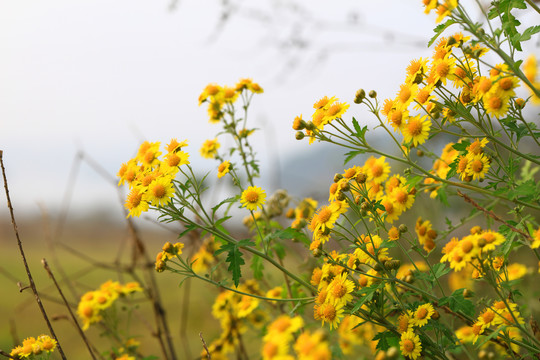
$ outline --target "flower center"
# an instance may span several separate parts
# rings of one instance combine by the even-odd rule
[[[403,342],[403,347],[405,351],[409,353],[413,351],[415,347],[413,342],[409,339],[405,339]]]
[[[419,308],[416,313],[416,318],[421,320],[422,319],[426,318],[426,317],[428,313],[427,309],[423,308]]]
[[[416,121],[412,120],[412,122],[411,120],[407,126],[409,131],[409,133],[413,136],[417,136],[421,134],[422,132],[422,125],[420,121]]]
[[[258,201],[259,197],[258,193],[255,191],[251,190],[246,193],[245,198],[249,203],[255,203]]]
[[[489,104],[491,108],[496,109],[500,109],[502,106],[502,101],[499,97],[495,96],[489,99]]]
[[[332,212],[327,208],[323,208],[319,213],[319,219],[321,223],[325,223],[330,219]]]
[[[480,173],[482,171],[483,167],[483,162],[480,160],[474,160],[471,164],[471,169],[476,173]]]
[[[156,184],[153,189],[153,193],[155,197],[159,198],[163,198],[166,194],[166,190],[164,186],[160,184]]]

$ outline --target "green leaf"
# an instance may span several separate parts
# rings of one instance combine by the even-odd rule
[[[433,272],[435,276],[436,280],[437,279],[443,276],[451,271],[451,268],[447,267],[446,264],[442,263],[438,263],[433,266]]]
[[[451,296],[442,298],[439,302],[439,305],[448,305],[451,310],[455,312],[459,312],[466,315],[470,317],[474,317],[475,313],[475,307],[473,303],[469,300],[464,298],[463,293],[463,289],[455,290]]]
[[[345,156],[344,165],[345,165],[354,158],[358,155],[365,153],[365,150],[354,150],[356,151],[351,151],[346,153]]]
[[[253,275],[256,280],[261,280],[263,277],[263,272],[264,268],[261,257],[256,255],[252,257],[251,265],[250,268],[252,269]]]
[[[407,184],[409,190],[415,187],[421,182],[423,181],[424,177],[420,176],[415,176],[410,178],[409,178],[406,183],[406,186]]]
[[[446,23],[441,24],[434,28],[435,35],[432,37],[428,43],[428,47],[430,47],[435,41],[443,31],[451,25],[457,22],[453,21],[455,20],[450,19],[445,22]]]
[[[371,340],[378,340],[376,348],[385,351],[389,349],[390,347],[394,346],[398,348],[399,348],[399,339],[398,335],[393,332],[386,330],[388,331],[380,332]]]
[[[246,263],[242,257],[243,255],[239,248],[241,242],[251,241],[249,240],[242,240],[236,244],[228,243],[221,246],[214,254],[218,255],[224,252],[228,252],[226,262],[229,263],[228,271],[232,273],[233,278],[232,279],[236,287],[238,287],[241,276],[241,265],[244,265]]]
[[[530,40],[532,35],[536,34],[536,33],[540,32],[540,25],[535,25],[537,26],[532,26],[528,28],[522,33],[518,33],[514,35],[512,40],[514,41],[518,41],[520,42]]]

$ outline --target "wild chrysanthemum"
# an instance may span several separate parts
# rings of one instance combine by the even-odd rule
[[[345,103],[337,102],[335,102],[329,106],[326,110],[324,116],[324,123],[328,123],[337,118],[341,118],[342,116],[350,106],[349,104]]]
[[[409,310],[408,310],[404,313],[403,313],[398,317],[397,322],[397,328],[398,332],[402,334],[412,330],[413,325],[413,321],[412,320],[414,316],[414,314]]]
[[[218,170],[218,178],[221,178],[230,171],[230,161],[226,160],[219,165]]]
[[[402,333],[400,342],[400,346],[401,354],[404,356],[411,358],[415,360],[419,357],[422,349],[421,343],[418,335],[416,335],[411,329],[407,332]]]
[[[530,245],[531,248],[534,249],[540,247],[540,228],[538,228],[533,234],[533,240],[531,244]]]
[[[431,127],[431,122],[427,116],[427,115],[422,116],[419,115],[409,118],[402,131],[403,133],[405,143],[411,143],[416,146],[423,144],[427,139],[429,135],[429,131]]]
[[[447,80],[453,81],[455,77],[455,57],[448,56],[441,59],[435,60],[432,65],[429,80],[431,84],[436,84],[440,81],[444,85],[446,85]]]
[[[172,178],[164,176],[154,179],[143,196],[143,200],[144,200],[150,203],[154,206],[163,206],[169,203],[174,195],[174,187],[172,182]]]
[[[262,205],[265,203],[266,193],[259,187],[251,186],[244,190],[241,196],[240,202],[242,203],[242,207],[245,207],[250,210],[254,211],[258,208],[262,209]]]
[[[322,325],[326,322],[330,325],[330,330],[337,328],[337,327],[343,316],[343,304],[339,303],[335,304],[329,303],[328,302],[323,304],[315,306],[315,316],[314,314],[316,320],[322,320]]]
[[[396,102],[400,105],[406,108],[412,101],[415,97],[416,94],[418,90],[418,85],[416,84],[412,84],[410,85],[406,83],[401,85],[400,84],[400,89],[398,93],[396,98]]]
[[[471,176],[473,180],[483,179],[488,171],[490,167],[490,161],[487,156],[483,154],[479,154],[470,158],[468,162],[466,171],[467,175]]]
[[[200,150],[201,156],[204,158],[215,158],[217,151],[220,147],[220,143],[215,139],[209,139],[204,142]]]
[[[413,206],[415,196],[409,191],[406,185],[399,185],[393,189],[389,196],[395,207],[399,212],[403,212]]]
[[[411,323],[412,322],[414,326],[420,327],[424,326],[433,315],[435,311],[433,307],[430,303],[426,303],[419,306],[418,307],[414,313],[411,319]]]
[[[345,304],[351,301],[353,298],[351,294],[354,289],[354,284],[351,280],[347,279],[347,273],[342,273],[333,279],[328,286],[328,297],[329,301],[336,303],[341,303]]]
[[[368,182],[372,181],[379,184],[383,183],[388,177],[390,172],[390,165],[385,161],[386,157],[382,155],[379,159],[372,156],[365,162],[363,169],[366,174]]]
[[[491,91],[485,95],[483,99],[483,103],[486,113],[499,119],[504,116],[508,112],[509,108],[509,98],[500,91]]]
[[[140,188],[133,188],[128,195],[125,204],[125,208],[129,211],[128,216],[135,217],[139,217],[142,212],[148,211],[149,207],[149,203],[143,199],[144,191]]]

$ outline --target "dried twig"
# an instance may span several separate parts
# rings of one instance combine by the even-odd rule
[[[207,354],[207,359],[210,360],[211,360],[211,355],[208,348],[206,343],[202,335],[202,331],[201,333],[200,331],[199,336],[202,342],[204,348]]]
[[[4,151],[0,150],[0,164],[2,171],[7,202],[7,204],[10,214],[13,227],[17,241],[19,249],[26,271],[29,281],[31,287],[35,297],[37,303],[42,315],[46,322],[51,335],[57,342],[57,347],[62,359],[67,360],[65,355],[57,338],[51,323],[48,317],[40,298],[28,265],[26,257],[22,246],[22,242],[19,235],[14,215],[14,211],[12,205],[10,197],[5,169],[3,161],[3,152]]]
[[[516,228],[498,216],[493,212],[482,207],[471,198],[467,195],[458,190],[457,192],[459,196],[463,197],[465,201],[469,203],[479,210],[483,212],[488,216],[497,221],[502,223],[515,232],[518,233],[524,237],[530,242],[533,241],[532,237],[527,233],[521,230]]]
[[[2,355],[8,358],[12,359],[16,359],[18,358],[12,357],[9,353],[3,352],[5,351],[0,350],[0,355]]]
[[[42,263],[49,276],[52,280],[60,295],[77,329],[87,348],[91,355],[92,359],[96,360],[96,358],[88,341],[88,340],[78,322],[70,306],[54,276],[45,258],[43,258]]]

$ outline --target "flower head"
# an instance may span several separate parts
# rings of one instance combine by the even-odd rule
[[[266,195],[264,191],[259,187],[251,186],[244,190],[241,196],[240,202],[242,203],[242,207],[246,207],[248,209],[253,211],[258,208],[262,208],[262,206],[265,202]]]

